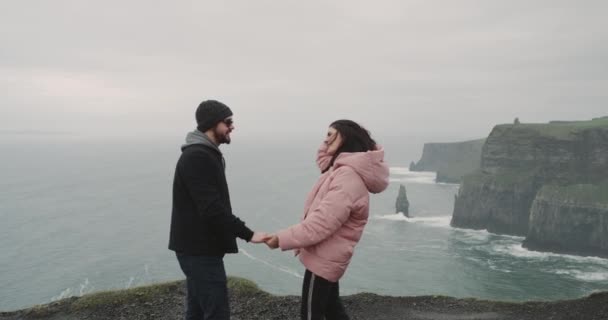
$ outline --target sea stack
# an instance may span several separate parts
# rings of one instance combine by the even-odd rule
[[[398,196],[396,202],[396,213],[402,213],[404,216],[409,217],[409,202],[407,198],[406,190],[404,185],[400,185]]]

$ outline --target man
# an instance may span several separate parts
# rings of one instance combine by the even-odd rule
[[[232,212],[225,172],[225,162],[218,145],[225,143],[229,144],[231,140],[230,134],[234,129],[232,111],[223,103],[213,100],[201,102],[196,111],[197,130],[188,134],[176,167],[173,188],[173,200],[170,235],[169,249],[175,251],[181,268],[186,276],[187,288],[187,299],[186,320],[230,319],[226,277],[223,261],[225,253],[238,253],[236,237],[255,243],[260,243],[267,239],[267,234],[252,231],[237,217]]]

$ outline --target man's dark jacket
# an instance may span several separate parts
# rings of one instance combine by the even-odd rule
[[[249,242],[254,233],[237,217],[232,214],[228,188],[226,180],[224,160],[218,148],[203,144],[192,144],[182,147],[182,154],[178,160],[175,172],[173,188],[173,202],[170,234],[169,249],[181,254],[194,255],[222,256],[226,253],[237,253],[236,236]]]

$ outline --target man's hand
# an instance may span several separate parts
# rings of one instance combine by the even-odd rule
[[[250,241],[252,243],[262,243],[268,241],[271,237],[272,236],[265,232],[254,232],[254,233]]]
[[[277,235],[275,234],[273,234],[269,236],[265,242],[268,247],[272,249],[275,249],[279,247],[279,239]]]

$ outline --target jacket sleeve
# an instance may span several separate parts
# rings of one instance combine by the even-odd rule
[[[180,175],[186,186],[191,197],[195,203],[198,214],[206,221],[225,234],[231,234],[247,241],[251,240],[253,233],[239,218],[232,214],[231,210],[223,205],[219,193],[219,175],[216,173],[223,169],[216,164],[206,155],[202,153],[193,153],[183,159],[182,168]]]
[[[282,230],[277,233],[279,240],[279,245],[282,250],[298,249],[314,245],[328,238],[340,228],[348,219],[358,197],[360,185],[355,179],[360,179],[352,169],[339,169],[330,185],[327,193],[317,207],[311,210],[303,221],[286,229]]]
[[[329,165],[331,161],[332,156],[327,153],[328,145],[323,142],[319,147],[317,151],[317,157],[316,161],[319,168],[322,173]]]

